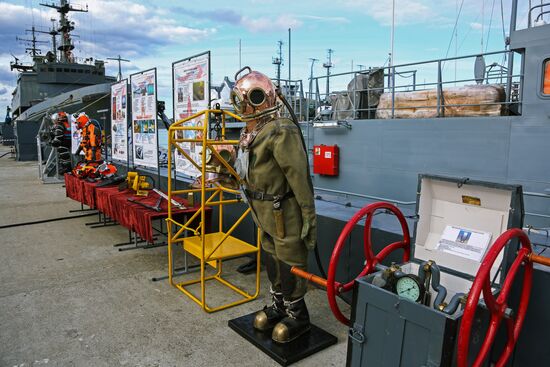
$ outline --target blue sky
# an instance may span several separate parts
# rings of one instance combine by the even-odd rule
[[[88,5],[89,14],[72,13],[71,17],[76,23],[76,56],[103,59],[120,55],[133,61],[124,65],[124,75],[157,66],[159,73],[159,97],[170,105],[171,93],[170,69],[172,62],[211,49],[213,81],[218,83],[226,75],[232,77],[239,66],[238,44],[240,38],[242,46],[242,65],[248,65],[271,76],[275,76],[275,68],[271,63],[277,51],[277,40],[283,40],[283,77],[288,77],[288,27],[292,28],[292,79],[303,79],[307,86],[311,57],[319,59],[314,69],[314,75],[325,74],[321,64],[325,61],[328,47],[333,49],[334,73],[351,71],[351,65],[380,66],[386,62],[390,46],[391,0],[337,0],[295,1],[280,0],[202,1],[140,1],[74,0],[73,5]],[[399,64],[445,57],[462,0],[396,0],[395,63]],[[56,13],[38,5],[39,0],[0,1],[0,110],[5,111],[15,85],[16,73],[9,71],[10,52],[19,57],[24,56],[24,46],[15,41],[15,36],[24,36],[24,30],[33,24],[45,30],[50,24],[49,20]],[[481,50],[482,28],[484,49],[495,51],[504,49],[501,19],[501,2],[503,6],[505,32],[508,33],[511,0],[464,0],[457,28],[457,47],[453,42],[447,56],[454,56],[456,46],[460,55],[476,54]],[[473,69],[472,60],[457,66],[457,74],[470,77]],[[520,1],[520,22],[525,22],[526,1]],[[116,63],[109,63],[108,73],[116,74]],[[445,71],[454,73],[454,64]],[[343,85],[344,81],[334,81]]]

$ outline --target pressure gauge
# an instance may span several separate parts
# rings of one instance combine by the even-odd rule
[[[424,285],[418,276],[411,274],[407,274],[402,276],[396,281],[395,288],[397,294],[401,297],[409,300],[413,302],[421,302],[423,298],[425,291]]]

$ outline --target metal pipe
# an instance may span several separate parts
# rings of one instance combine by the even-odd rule
[[[481,54],[475,54],[463,56],[447,58],[439,59],[434,59],[426,61],[417,62],[398,65],[393,66],[396,68],[408,67],[412,66],[419,65],[434,63],[440,61],[442,62],[454,60],[458,60],[470,58],[474,58],[480,55],[486,56],[495,55],[512,52],[508,50],[502,50],[498,51],[489,52]],[[336,74],[332,73],[331,72],[330,77],[334,77],[352,74],[351,72],[345,72],[341,73]],[[320,77],[315,77],[315,79],[321,79],[327,76],[318,76]],[[392,69],[389,67],[381,67],[381,69]]]
[[[391,85],[392,91],[392,118],[396,117],[395,116],[395,67],[392,67],[391,81],[392,87]]]
[[[441,117],[441,104],[443,95],[442,94],[442,84],[441,65],[441,61],[438,61],[437,70],[438,75],[437,76],[438,80],[437,89],[437,117]]]
[[[533,255],[535,254],[531,253],[528,258],[529,261],[532,262],[547,266],[550,266],[550,258],[538,255]]]
[[[310,282],[322,287],[326,289],[327,287],[327,280],[321,277],[320,277],[294,266],[291,269],[291,273],[295,275],[305,279]]]
[[[344,191],[340,190],[336,190],[318,187],[314,187],[314,190],[316,190],[333,193],[358,197],[374,200],[388,202],[401,205],[415,205],[417,201],[403,201],[374,196]]]
[[[546,218],[550,218],[550,215],[536,213],[530,212],[525,212],[525,215],[528,215],[537,217]]]
[[[512,79],[513,67],[513,63],[514,53],[510,48],[510,44],[508,44],[510,54],[508,60],[508,75],[506,89],[506,97],[510,103],[512,99],[511,96]],[[516,27],[517,17],[517,12],[518,0],[512,0],[511,14],[510,27],[509,35],[509,39],[511,39],[511,34],[515,31]],[[529,14],[530,16],[530,11]],[[530,19],[529,22],[530,23]]]
[[[535,192],[523,192],[523,195],[526,196],[540,197],[545,198],[549,198],[550,200],[550,195],[548,194],[541,193]]]

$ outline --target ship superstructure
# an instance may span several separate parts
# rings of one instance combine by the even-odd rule
[[[109,92],[109,85],[117,79],[106,74],[104,61],[87,58],[81,62],[73,55],[74,45],[71,34],[74,29],[74,23],[68,17],[69,12],[88,12],[87,8],[80,8],[72,6],[68,0],[60,0],[58,4],[52,3],[40,3],[41,6],[56,9],[59,14],[58,27],[53,23],[49,32],[37,31],[33,26],[32,33],[31,46],[28,50],[32,60],[32,65],[24,65],[17,59],[11,63],[11,69],[19,72],[17,79],[17,85],[12,94],[12,109],[18,157],[19,160],[32,160],[37,159],[36,136],[41,119],[48,111],[58,108],[64,109],[68,112],[76,112],[84,106],[89,106],[91,116],[98,110],[109,107],[109,100],[106,96]],[[37,49],[36,32],[50,34],[52,49],[44,55]],[[95,103],[99,98],[103,98]]]

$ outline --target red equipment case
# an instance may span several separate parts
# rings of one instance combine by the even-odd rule
[[[338,176],[339,172],[339,147],[336,145],[314,145],[313,166],[313,170],[314,174],[317,174],[331,176]]]

